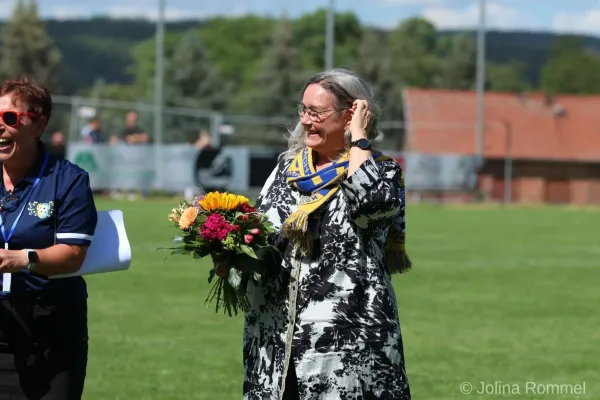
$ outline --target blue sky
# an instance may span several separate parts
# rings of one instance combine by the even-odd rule
[[[600,36],[600,0],[487,0],[487,20],[490,27],[501,29],[521,29],[593,34]],[[473,27],[477,20],[477,0],[335,0],[336,9],[345,11],[350,10],[357,14],[363,23],[386,27],[391,27],[407,17],[418,15],[428,17],[440,28]],[[273,15],[280,15],[284,12],[293,17],[328,5],[328,0],[167,0],[167,16],[172,19],[184,17],[205,17],[213,15],[238,15],[247,13]],[[42,16],[60,18],[87,17],[96,14],[101,14],[119,17],[142,16],[154,19],[157,0],[38,0]],[[6,17],[14,0],[0,0],[0,3],[9,7],[0,7],[0,18]]]

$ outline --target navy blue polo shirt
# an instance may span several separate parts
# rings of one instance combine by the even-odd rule
[[[6,239],[22,207],[24,208],[20,218],[8,242],[9,250],[32,249],[44,249],[56,244],[91,245],[97,221],[97,213],[87,173],[79,167],[66,160],[59,160],[48,153],[41,142],[37,162],[22,181],[15,186],[12,194],[8,194],[3,184],[0,196],[4,196],[4,207],[0,213],[4,224],[4,235],[0,234],[0,248],[4,248]],[[44,300],[48,302],[59,302],[87,299],[86,283],[82,277],[51,279],[26,269],[12,274],[10,292],[1,292],[0,297]],[[37,185],[33,187],[47,156],[48,160]],[[2,288],[3,274],[0,272],[0,289]]]

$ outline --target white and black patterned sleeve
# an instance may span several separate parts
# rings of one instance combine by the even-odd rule
[[[350,217],[359,228],[367,228],[371,222],[384,222],[389,223],[399,214],[402,204],[402,172],[400,167],[394,160],[388,160],[376,163],[371,156],[350,176],[340,184],[350,210]]]

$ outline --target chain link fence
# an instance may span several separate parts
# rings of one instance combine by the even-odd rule
[[[236,115],[222,114],[209,110],[180,107],[163,107],[163,129],[161,133],[154,132],[155,108],[153,104],[78,97],[54,96],[54,114],[48,130],[64,132],[67,142],[83,141],[86,127],[93,123],[102,132],[98,141],[108,143],[123,140],[123,133],[126,127],[127,114],[132,111],[137,115],[136,125],[148,134],[150,142],[167,144],[172,143],[187,143],[192,144],[202,142],[204,136],[209,135],[213,145],[241,145],[257,147],[266,146],[285,146],[287,134],[297,122],[297,118],[275,117],[263,117],[248,115]],[[379,126],[381,134],[377,141],[377,146],[384,151],[401,151],[404,135],[404,127],[402,121],[382,121]]]
[[[241,187],[252,189],[260,187],[276,163],[277,157],[287,146],[287,136],[297,123],[299,118],[222,114],[209,110],[179,107],[163,107],[163,131],[155,132],[156,108],[152,103],[132,102],[91,98],[54,96],[54,113],[49,129],[53,133],[47,136],[54,142],[57,132],[62,132],[66,156],[78,163],[86,163],[87,171],[93,171],[94,184],[101,188],[131,190],[157,190],[196,185],[199,181],[204,185],[221,186],[237,190]],[[374,145],[385,153],[394,153],[401,150],[404,130],[402,122],[384,122],[379,125],[381,134]],[[147,133],[147,139],[137,143],[159,144],[157,146],[129,146],[125,144],[125,136],[130,126],[137,126],[137,131]]]

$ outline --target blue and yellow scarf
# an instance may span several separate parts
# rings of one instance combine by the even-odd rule
[[[312,214],[328,201],[339,189],[338,183],[345,177],[349,163],[349,152],[344,152],[329,166],[319,171],[314,170],[313,153],[312,149],[305,147],[296,157],[284,173],[286,180],[296,189],[308,197],[299,204],[297,210],[292,213],[283,224],[282,229],[285,236],[304,254],[308,254],[311,250],[312,239],[310,234],[316,226],[316,220],[310,218]],[[398,232],[393,225],[388,232],[386,248],[389,272],[403,272],[409,269],[412,264],[405,251],[405,234]],[[376,163],[386,160],[392,160],[392,158],[376,152],[372,152]],[[404,194],[404,179],[403,174],[401,184]]]

